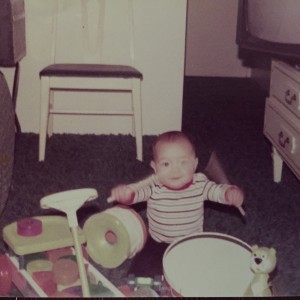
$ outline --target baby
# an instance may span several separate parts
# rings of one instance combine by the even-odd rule
[[[228,184],[218,184],[208,179],[203,173],[196,173],[198,162],[196,155],[194,146],[188,137],[184,133],[177,131],[171,131],[159,135],[153,146],[153,159],[150,164],[154,171],[153,175],[139,182],[126,185],[119,185],[111,190],[111,198],[122,204],[129,205],[144,201],[147,201],[147,217],[149,225],[149,232],[150,236],[143,252],[145,252],[144,259],[142,259],[143,263],[137,263],[134,265],[141,266],[142,274],[138,274],[136,270],[131,271],[140,276],[144,275],[149,276],[157,274],[161,274],[161,269],[156,269],[152,272],[154,261],[158,260],[161,265],[162,252],[167,248],[159,244],[167,245],[179,238],[194,233],[203,232],[204,204],[205,199],[228,205],[234,205],[240,209],[244,199],[244,193],[236,186]],[[157,252],[161,252],[156,259],[152,259]],[[148,268],[144,265],[148,263]],[[159,247],[161,251],[157,250]]]

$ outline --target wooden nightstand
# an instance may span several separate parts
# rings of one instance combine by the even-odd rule
[[[272,144],[273,170],[273,178],[274,182],[280,182],[283,162],[290,168],[300,181],[300,70],[280,61],[273,61],[272,64],[271,72],[270,95],[266,102],[264,125],[264,134],[269,139]]]

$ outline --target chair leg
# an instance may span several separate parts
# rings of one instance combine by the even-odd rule
[[[142,108],[141,101],[142,103],[141,94],[141,80],[139,79],[133,79],[132,82],[132,98],[134,117],[134,130],[136,142],[136,145],[137,159],[141,161],[143,160],[143,156],[142,133]]]
[[[48,123],[49,103],[49,78],[47,77],[42,77],[41,80],[41,85],[40,106],[40,120],[39,141],[39,161],[44,161],[45,157],[46,139],[47,127]]]
[[[48,137],[51,137],[53,134],[53,118],[54,118],[53,114],[49,113],[49,111],[48,110],[48,123],[47,127]],[[50,110],[54,108],[54,91],[50,89],[49,92],[49,109]]]

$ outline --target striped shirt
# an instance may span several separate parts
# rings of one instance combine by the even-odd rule
[[[204,201],[209,200],[221,203],[225,203],[225,192],[229,186],[228,184],[217,184],[213,181],[209,181],[207,177],[201,173],[195,173],[191,184],[187,188],[180,190],[171,190],[161,184],[156,180],[154,174],[146,179],[137,183],[129,185],[135,190],[135,195],[133,203],[138,203],[143,201],[147,201],[147,216],[149,224],[149,232],[153,239],[159,242],[171,243],[176,239],[194,233],[203,231],[204,207]]]

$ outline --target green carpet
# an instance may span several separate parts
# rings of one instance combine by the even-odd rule
[[[240,186],[246,192],[245,207],[247,215],[244,221],[237,209],[212,203],[206,203],[204,230],[233,235],[251,245],[255,244],[276,248],[278,260],[277,268],[272,277],[275,292],[279,296],[291,296],[300,295],[300,240],[299,236],[300,194],[300,183],[285,165],[284,165],[281,184],[275,184],[272,180],[271,146],[263,135],[263,115],[266,94],[255,84],[248,79],[216,78],[186,78],[184,94],[183,129],[193,135],[200,161],[199,171],[205,165],[210,151],[215,148],[231,182]],[[16,138],[15,163],[12,186],[7,205],[0,220],[0,228],[23,217],[52,213],[53,211],[42,210],[39,205],[40,199],[45,195],[70,189],[90,187],[98,190],[99,198],[80,210],[78,215],[81,224],[92,214],[103,210],[112,205],[105,203],[111,189],[115,184],[132,182],[150,173],[151,146],[152,136],[144,136],[144,149],[145,161],[141,163],[135,159],[135,141],[130,135],[55,135],[48,140],[45,163],[38,162],[38,136],[34,134],[22,134]],[[115,284],[124,283],[124,278],[131,261],[129,260],[114,270],[101,270]],[[144,218],[145,206],[140,205],[136,207]],[[0,249],[4,250],[3,242]]]

